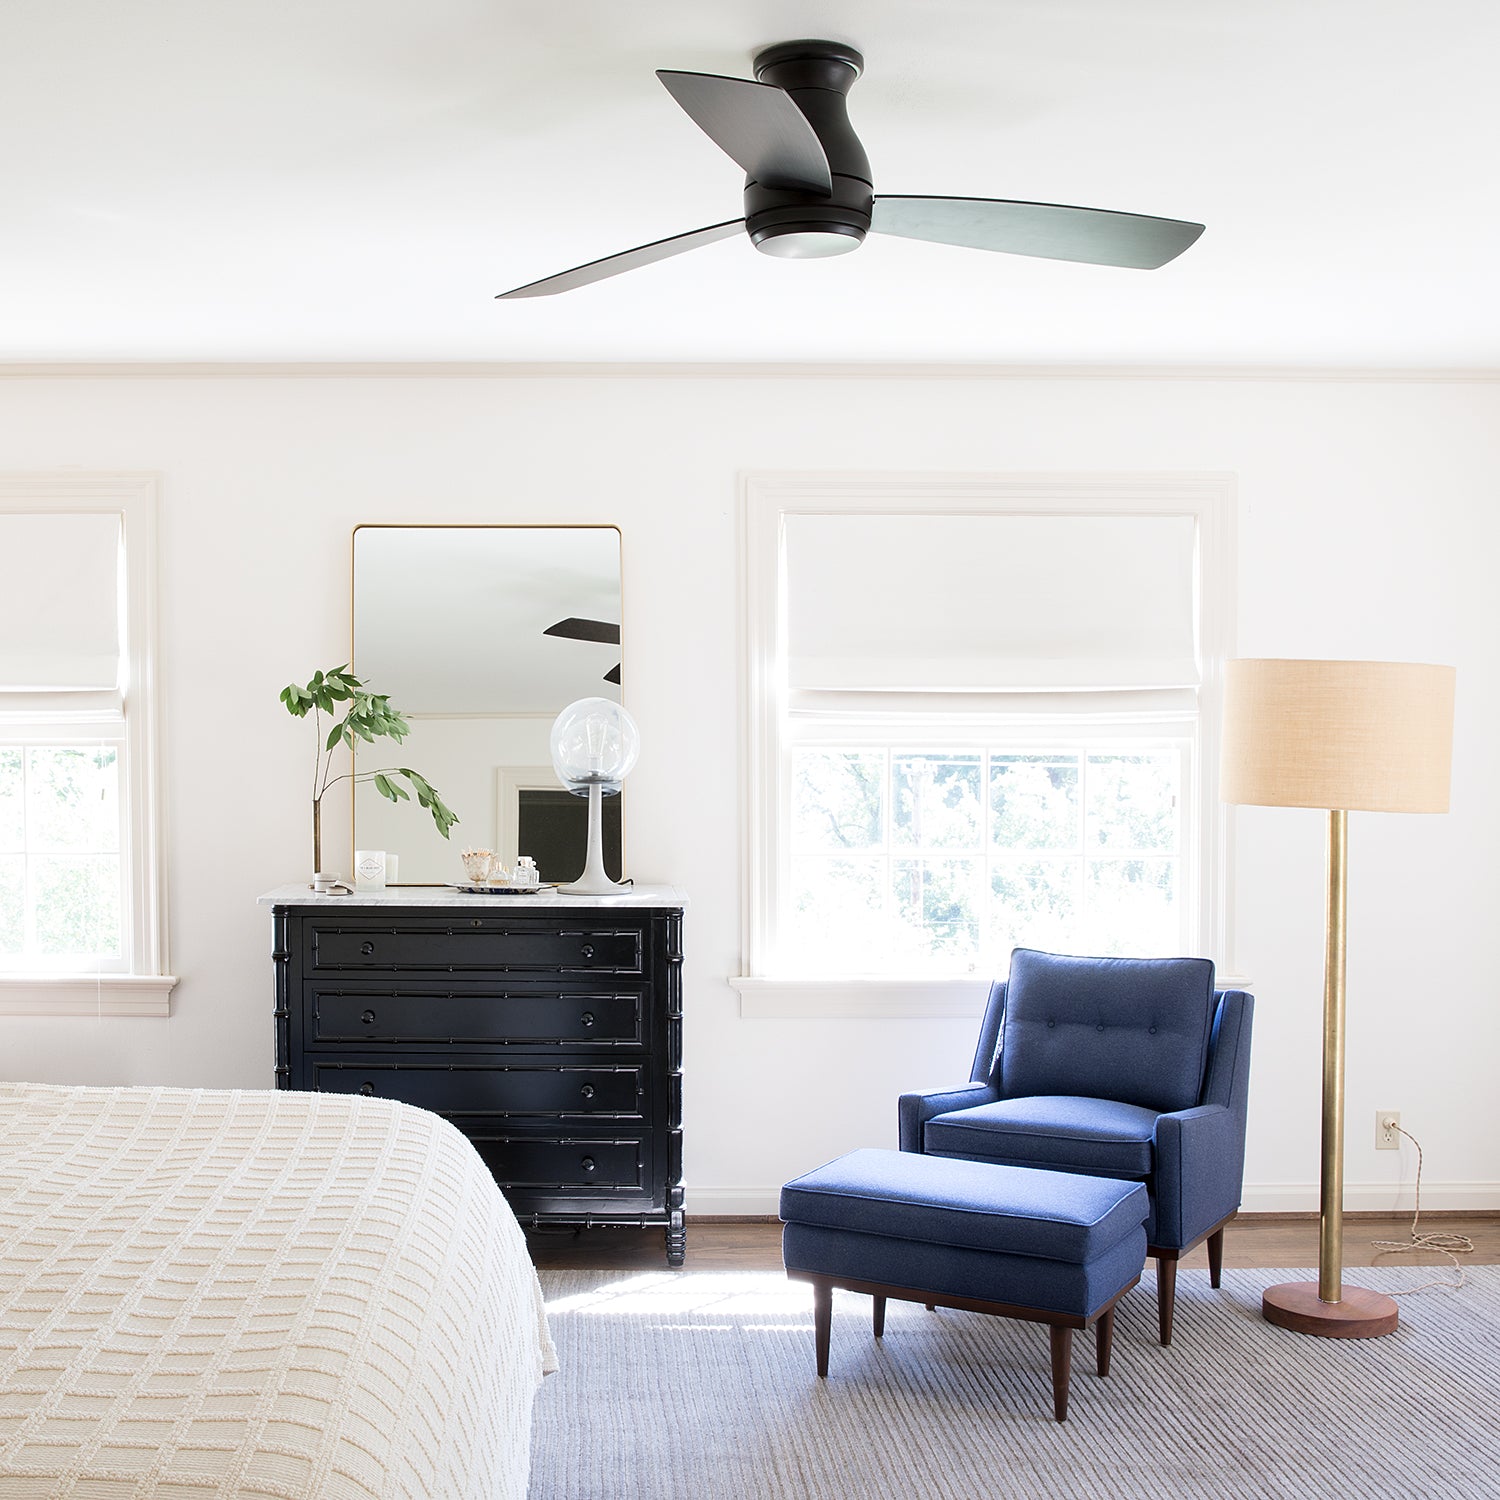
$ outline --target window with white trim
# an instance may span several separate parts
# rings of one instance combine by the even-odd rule
[[[154,665],[155,482],[147,476],[0,476],[0,1013],[166,1013],[172,978],[162,973],[165,949],[158,863]]]
[[[1004,973],[1013,946],[1105,954],[1213,953],[1220,945],[1219,815],[1204,727],[1227,643],[1228,486],[1217,478],[824,479],[755,475],[746,484],[743,532],[749,654],[746,967],[751,978],[953,978]]]

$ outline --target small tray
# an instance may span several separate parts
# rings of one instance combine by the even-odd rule
[[[544,883],[534,886],[519,886],[485,882],[487,883],[454,883],[453,888],[464,893],[503,896],[516,896],[537,895],[557,888],[556,883]]]

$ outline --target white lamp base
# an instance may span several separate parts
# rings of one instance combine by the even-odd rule
[[[585,868],[577,881],[558,887],[560,894],[603,895],[617,892],[621,887],[609,877],[604,866],[602,850],[602,792],[600,784],[594,783],[589,786],[587,853]]]

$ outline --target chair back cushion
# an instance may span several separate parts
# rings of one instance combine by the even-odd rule
[[[1210,960],[1194,958],[1138,959],[1072,957],[1018,948],[1012,955],[996,1081],[1002,1096],[1071,1095],[1115,1100],[1165,1112],[1191,1108],[1200,1102],[1215,1003],[1214,966]]]

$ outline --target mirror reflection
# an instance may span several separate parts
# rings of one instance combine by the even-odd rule
[[[405,802],[395,806],[365,784],[354,791],[354,846],[397,856],[396,884],[444,884],[464,880],[460,849],[491,848],[509,869],[520,854],[531,854],[545,883],[573,881],[585,864],[587,802],[563,791],[551,766],[547,736],[557,713],[582,697],[620,698],[621,660],[620,534],[613,526],[360,526],[353,540],[353,670],[408,718],[412,732],[400,747],[371,746],[355,752],[357,771],[395,763],[412,767],[433,784],[460,819],[445,842],[426,815]],[[605,861],[612,878],[620,875],[620,802],[606,802]]]

